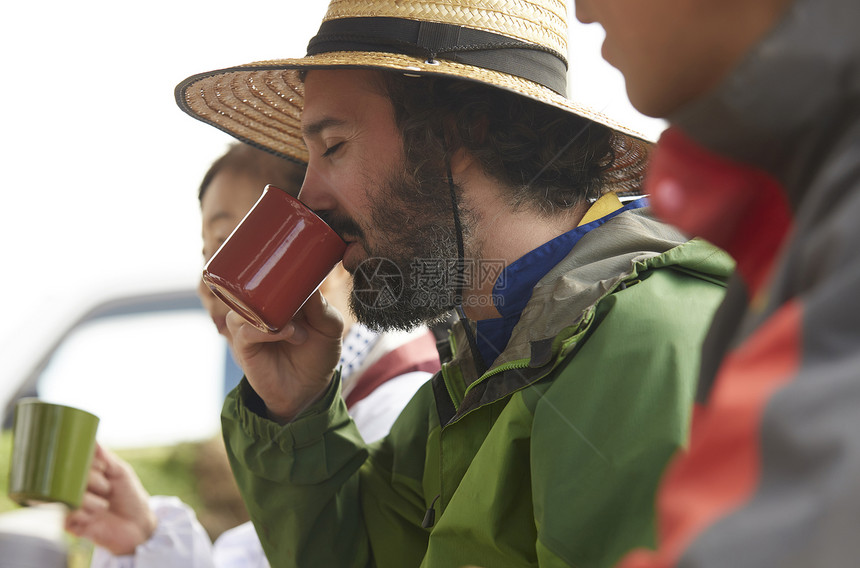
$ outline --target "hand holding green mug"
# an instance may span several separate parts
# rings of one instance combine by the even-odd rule
[[[61,502],[74,509],[80,506],[87,483],[88,473],[95,449],[95,439],[99,418],[88,412],[72,407],[48,403],[32,397],[20,400],[15,408],[13,434],[12,457],[10,467],[8,496],[14,501],[25,506],[43,502]]]

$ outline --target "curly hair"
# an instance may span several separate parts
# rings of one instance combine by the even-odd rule
[[[633,175],[622,188],[612,186],[619,173],[615,160],[621,154],[628,154],[632,146],[638,154],[648,154],[646,146],[593,121],[523,96],[467,80],[436,77],[417,77],[381,72],[380,87],[393,103],[396,122],[402,134],[407,165],[419,181],[440,175],[452,153],[462,148],[478,160],[486,174],[496,179],[509,191],[510,202],[513,207],[529,206],[546,215],[573,207],[613,190],[621,189],[628,193],[635,193],[641,181],[645,158],[635,160]]]

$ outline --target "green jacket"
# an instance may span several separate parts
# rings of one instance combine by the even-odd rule
[[[455,328],[452,338],[455,355],[409,402],[388,437],[370,446],[364,444],[347,414],[336,377],[325,397],[293,422],[283,427],[261,417],[262,403],[245,380],[227,399],[221,418],[230,462],[272,567],[408,567],[609,566],[631,547],[655,545],[654,492],[669,457],[686,441],[702,339],[732,267],[727,255],[700,240],[688,241],[638,210],[625,212],[585,235],[567,257],[539,282],[504,352],[481,378],[475,377],[472,365],[462,329]],[[422,522],[429,508],[436,514],[431,527],[423,528]]]

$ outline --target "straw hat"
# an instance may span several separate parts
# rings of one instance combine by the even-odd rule
[[[409,75],[438,75],[470,80],[502,88],[573,113],[644,140],[643,136],[566,97],[567,10],[565,0],[332,0],[318,33],[310,42],[304,58],[264,61],[198,74],[185,79],[174,89],[178,105],[187,113],[222,130],[243,141],[300,162],[307,162],[307,151],[301,136],[300,123],[304,90],[298,71],[323,68],[368,68],[399,71]]]

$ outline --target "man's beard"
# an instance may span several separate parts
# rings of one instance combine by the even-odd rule
[[[371,246],[364,231],[351,219],[327,218],[338,233],[359,236],[368,256],[355,270],[349,300],[350,309],[357,321],[376,331],[409,330],[421,324],[441,321],[461,301],[458,296],[458,254],[457,237],[453,217],[450,189],[446,178],[442,176],[420,183],[401,167],[401,172],[388,175],[382,182],[373,201],[370,218],[375,242]]]

